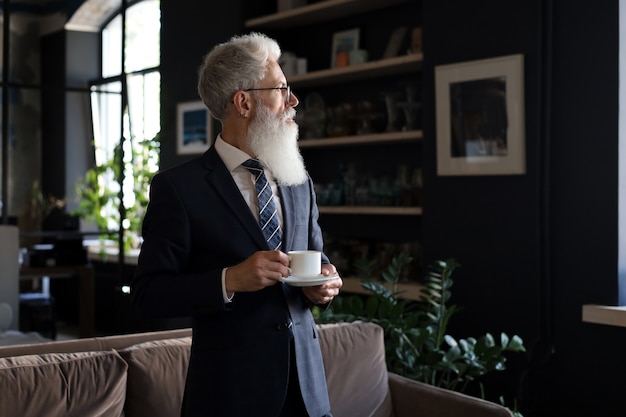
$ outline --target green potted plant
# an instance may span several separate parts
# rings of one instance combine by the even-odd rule
[[[465,393],[470,384],[477,383],[484,399],[484,389],[479,377],[491,372],[504,370],[506,361],[505,352],[525,352],[522,339],[518,335],[510,336],[501,332],[499,339],[488,333],[476,338],[458,339],[447,333],[448,324],[452,317],[460,309],[455,305],[448,305],[450,299],[453,282],[451,275],[459,265],[454,259],[436,261],[426,274],[423,295],[418,302],[402,299],[397,286],[403,270],[412,260],[408,253],[399,253],[382,273],[382,281],[391,284],[390,288],[372,277],[371,272],[377,266],[375,261],[361,261],[356,266],[362,276],[369,277],[360,284],[372,294],[366,297],[355,295],[337,297],[329,309],[315,312],[319,322],[355,321],[359,320],[377,323],[384,328],[387,366],[389,370],[415,380]],[[514,411],[518,417],[522,415]]]
[[[124,253],[139,246],[141,226],[149,198],[149,185],[152,178],[158,169],[159,151],[159,133],[154,138],[147,140],[129,144],[125,149],[130,149],[124,153],[123,165],[119,163],[122,158],[120,145],[116,145],[112,157],[101,164],[97,164],[86,172],[85,177],[80,179],[76,185],[76,191],[79,207],[71,213],[95,225],[100,232],[114,232],[122,229],[123,233]],[[121,165],[124,169],[122,177]],[[120,187],[125,191],[120,193]]]

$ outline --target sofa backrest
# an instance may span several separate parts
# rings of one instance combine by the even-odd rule
[[[191,345],[191,329],[178,330],[44,343],[0,348],[0,416],[41,417],[88,417],[92,416],[137,417],[169,417],[179,415],[181,406]],[[347,324],[332,324],[319,326],[320,343],[323,355],[333,417],[393,417],[384,352],[383,329],[375,324],[358,322]]]
[[[118,351],[128,365],[125,413],[125,417],[167,417],[180,415],[184,389],[190,355],[191,337],[168,339],[149,341],[137,344]]]
[[[180,412],[191,342],[191,329],[177,330],[43,343],[34,345],[0,347],[0,416],[41,417],[121,417],[165,417],[178,416]]]
[[[389,389],[387,368],[385,360],[384,335],[383,328],[373,323],[361,322],[329,324],[320,325],[320,343],[323,355],[332,413],[334,417],[390,417],[394,414]]]
[[[122,416],[124,406],[128,365],[116,351],[104,351],[32,355],[19,356],[0,359],[0,416],[38,417],[43,416],[57,417]]]
[[[0,346],[0,358],[7,357],[29,355],[33,355],[45,353],[64,353],[94,351],[108,350],[113,349],[118,350],[123,349],[142,342],[157,340],[187,337],[192,335],[191,329],[178,329],[173,330],[139,333],[124,335],[119,335],[68,340],[31,344]]]

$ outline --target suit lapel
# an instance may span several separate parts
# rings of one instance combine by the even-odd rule
[[[293,247],[294,233],[295,228],[293,226],[295,219],[295,203],[293,193],[293,188],[279,185],[278,188],[280,193],[283,219],[283,251],[287,252],[291,248]]]
[[[230,173],[217,153],[213,146],[203,155],[203,163],[207,171],[205,178],[208,183],[216,192],[223,202],[235,216],[245,230],[258,245],[262,249],[267,249],[267,244],[255,218],[248,207]]]

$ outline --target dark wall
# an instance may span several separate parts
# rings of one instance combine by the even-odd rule
[[[551,117],[550,172],[550,268],[548,272],[552,278],[556,358],[559,373],[558,381],[565,381],[564,390],[572,399],[566,403],[580,415],[624,415],[618,409],[623,408],[622,396],[626,386],[626,364],[620,359],[626,336],[624,329],[580,323],[580,305],[587,303],[616,304],[618,296],[617,281],[618,139],[618,7],[618,2],[587,3],[582,1],[556,1],[554,5],[554,34]]]
[[[453,318],[450,332],[459,337],[478,336],[486,332],[520,334],[529,352],[511,358],[508,371],[489,379],[487,395],[505,393],[509,405],[516,394],[525,416],[614,416],[621,405],[621,394],[626,387],[626,361],[620,360],[626,336],[624,329],[581,323],[581,306],[586,303],[617,303],[617,80],[618,24],[617,2],[584,2],[580,0],[484,0],[468,2],[463,0],[424,0],[422,19],[424,31],[424,215],[417,235],[423,242],[425,264],[441,258],[454,257],[462,266],[454,273],[453,302],[464,310]],[[524,55],[526,168],[524,176],[440,177],[436,175],[436,149],[434,69],[438,65],[519,53]],[[187,158],[175,154],[175,103],[196,100],[196,71],[204,54],[215,44],[245,30],[242,22],[264,6],[269,13],[274,2],[229,1],[220,5],[218,13],[213,5],[188,0],[163,3],[162,58],[163,102],[162,168],[166,168]]]
[[[239,1],[229,2],[219,7],[210,7],[209,2],[194,2],[190,0],[183,0],[174,2],[162,2],[161,59],[162,93],[161,104],[161,168],[167,168],[188,159],[176,154],[176,103],[199,100],[196,89],[197,77],[197,69],[202,61],[202,58],[214,44],[224,41],[232,33],[236,33],[241,29],[243,20]]]
[[[425,91],[425,171],[425,204],[422,235],[426,261],[453,256],[463,265],[455,274],[454,300],[465,308],[455,321],[455,331],[469,335],[502,330],[523,336],[528,352],[524,361],[512,361],[508,375],[518,374],[517,388],[513,380],[496,380],[498,389],[517,389],[526,415],[612,416],[621,403],[619,392],[624,390],[624,366],[616,346],[622,345],[626,332],[620,329],[581,323],[581,305],[588,303],[617,303],[617,57],[618,10],[616,2],[594,3],[579,1],[426,1],[424,5]],[[517,53],[525,54],[526,175],[506,177],[437,177],[435,162],[434,66]]]
[[[81,32],[61,30],[42,37],[41,44],[41,62],[42,84],[41,92],[42,108],[41,126],[42,134],[42,174],[41,184],[43,192],[66,199],[69,211],[75,208],[75,187],[76,179],[82,177],[87,170],[93,158],[91,120],[88,82],[99,77],[99,60],[97,56],[99,49],[99,33]],[[92,55],[95,59],[84,59]]]
[[[231,36],[245,32],[244,21],[253,16],[273,11],[261,2],[248,0],[249,5],[244,8],[244,0],[223,2],[217,8],[213,2],[198,2],[191,0],[165,1],[161,2],[162,16],[161,62],[162,78],[162,126],[161,167],[166,168],[193,157],[188,155],[176,155],[176,103],[199,100],[197,89],[197,71],[204,57],[214,45],[228,40]],[[214,129],[219,132],[219,123]]]
[[[48,87],[42,91],[42,153],[46,157],[42,159],[42,187],[46,192],[56,196],[65,196],[65,172],[66,166],[65,151],[66,147],[65,140],[66,129],[65,120],[65,103],[66,95],[63,88],[65,84],[66,60],[57,57],[64,57],[66,53],[66,32],[61,31],[49,35],[43,38],[41,43],[42,83]]]
[[[541,12],[538,1],[521,2],[515,4],[484,0],[479,9],[474,2],[434,1],[424,3],[424,132],[425,136],[423,237],[426,262],[441,258],[453,257],[462,264],[456,273],[455,288],[457,302],[468,306],[464,319],[473,321],[476,314],[491,318],[479,326],[487,330],[496,326],[510,332],[519,332],[518,323],[523,320],[535,321],[534,328],[539,317],[538,312],[530,316],[519,308],[536,312],[538,307],[541,242],[540,222],[542,213],[540,189],[542,170],[540,155],[541,133],[540,126],[542,105],[540,96],[541,58],[540,24]],[[526,174],[507,176],[437,176],[434,82],[434,66],[500,56],[523,53],[525,64]],[[523,300],[517,296],[521,293],[532,294],[532,298]],[[497,308],[492,302],[495,296],[502,302]],[[535,331],[524,335],[527,339],[536,337]],[[477,9],[490,11],[477,13]]]
[[[500,332],[520,335],[529,349],[538,344],[545,333],[544,327],[548,318],[543,310],[547,298],[542,277],[542,252],[545,244],[541,226],[546,211],[541,191],[544,178],[542,117],[544,110],[541,93],[542,69],[544,65],[542,31],[542,1],[523,1],[507,2],[484,0],[479,2],[449,1],[425,1],[423,21],[424,33],[424,155],[424,209],[422,234],[425,264],[448,257],[454,258],[462,265],[454,272],[453,303],[463,307],[462,313],[456,315],[451,323],[451,333],[461,337],[478,336],[488,332],[498,336]],[[526,174],[522,175],[496,176],[437,176],[434,74],[437,65],[497,57],[512,54],[524,54]],[[520,378],[528,360],[516,355],[517,363],[510,363],[506,375],[509,380],[495,382],[487,388],[487,396],[506,394],[509,401],[521,385]]]

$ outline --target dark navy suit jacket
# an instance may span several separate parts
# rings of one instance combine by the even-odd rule
[[[200,416],[277,416],[287,388],[291,335],[294,341],[298,371],[305,404],[311,417],[331,415],[317,331],[308,303],[300,288],[279,283],[256,292],[236,293],[231,303],[224,303],[221,282],[222,268],[239,263],[258,250],[269,250],[257,222],[220,157],[213,147],[202,156],[155,175],[152,182],[149,203],[143,226],[143,243],[131,293],[134,309],[140,316],[155,319],[178,317],[192,317],[193,339],[182,413],[183,417]],[[310,178],[305,184],[293,187],[279,187],[283,213],[283,250],[323,249],[313,186]],[[323,254],[323,263],[329,259]]]

